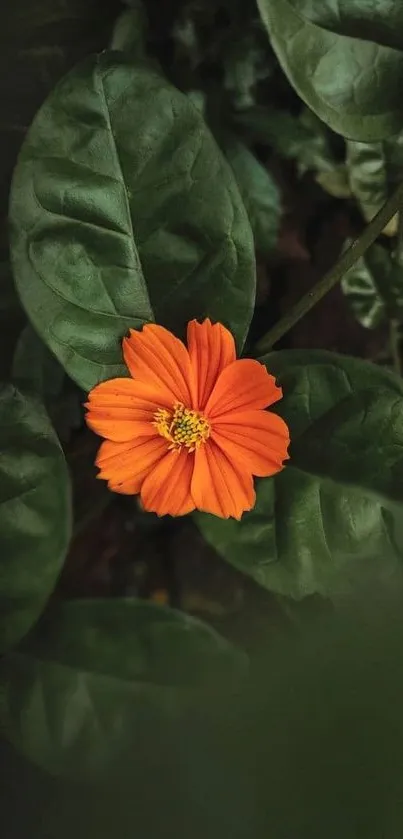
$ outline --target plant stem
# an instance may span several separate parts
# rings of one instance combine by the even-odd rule
[[[282,337],[340,281],[344,275],[366,251],[380,234],[388,222],[403,204],[403,182],[395,191],[376,215],[366,227],[362,233],[340,257],[336,263],[313,288],[298,301],[258,342],[255,348],[257,355],[263,354],[269,351],[278,340]]]

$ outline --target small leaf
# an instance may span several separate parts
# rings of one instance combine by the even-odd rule
[[[223,86],[230,94],[232,104],[235,109],[241,111],[249,108],[255,104],[255,90],[257,83],[271,75],[275,59],[261,43],[261,32],[250,25],[239,37],[231,38],[222,56],[223,68]]]
[[[20,650],[5,657],[0,672],[2,699],[0,710],[1,724],[8,738],[31,760],[52,773],[84,778],[109,776],[119,759],[131,754],[135,762],[140,744],[172,720],[180,720],[184,710],[202,692],[211,693],[244,676],[246,663],[245,657],[202,622],[168,608],[133,599],[66,601],[50,612]]]
[[[380,142],[374,143],[367,143],[348,141],[346,159],[351,190],[358,202],[366,221],[370,222],[386,201],[388,196],[388,190],[384,144]]]
[[[322,173],[332,172],[336,164],[328,140],[327,133],[331,133],[319,119],[312,120],[313,114],[306,109],[301,117],[297,117],[288,112],[266,107],[256,106],[234,115],[234,123],[245,135],[251,143],[270,145],[280,156],[297,160],[300,174],[312,169]]]
[[[342,199],[351,197],[351,190],[348,177],[347,168],[343,163],[339,165],[335,165],[334,169],[327,172],[319,172],[315,178],[324,191],[336,198]]]
[[[147,21],[144,6],[140,0],[135,4],[133,3],[132,8],[124,11],[120,14],[115,23],[110,43],[110,49],[129,53],[133,58],[142,59],[146,57],[146,37]]]
[[[0,648],[4,650],[19,642],[38,618],[55,584],[68,548],[71,530],[71,504],[68,472],[64,456],[44,408],[37,399],[11,386],[2,386],[0,393],[0,427],[1,447],[0,470],[0,528],[2,539],[2,550],[0,564]]]
[[[399,320],[403,319],[403,269],[387,249],[380,245],[374,244],[367,250],[365,254],[344,276],[341,283],[342,288],[358,321],[366,328],[376,328],[390,318]],[[347,239],[346,246],[351,242]]]
[[[366,328],[374,329],[386,321],[385,303],[379,291],[382,284],[382,278],[389,274],[391,266],[391,260],[388,251],[380,245],[374,244],[366,252],[343,277],[341,283],[342,290],[358,322]],[[346,240],[346,248],[353,240]],[[377,280],[374,275],[374,268],[377,272]]]
[[[256,250],[263,255],[270,253],[276,245],[279,229],[281,214],[280,194],[279,189],[272,176],[248,148],[237,140],[230,140],[225,145],[225,153],[233,171],[247,212],[253,233]]]
[[[283,389],[283,398],[278,404],[278,412],[288,421],[291,437],[291,461],[275,479],[263,479],[257,482],[257,504],[239,523],[201,514],[195,516],[199,528],[210,544],[229,562],[271,591],[296,598],[316,593],[332,597],[349,590],[363,579],[374,578],[375,582],[400,576],[403,557],[403,550],[395,541],[393,517],[390,512],[403,504],[403,384],[400,379],[376,366],[359,360],[320,351],[285,351],[267,355],[265,363]]]
[[[351,190],[358,203],[366,221],[370,222],[386,201],[390,194],[400,181],[403,175],[403,131],[397,135],[382,142],[373,143],[347,142],[346,162]],[[393,236],[397,235],[398,215],[396,213],[383,230],[384,235]]]
[[[359,38],[336,33],[302,16],[289,0],[258,0],[259,11],[270,35],[271,43],[284,72],[299,95],[314,112],[335,131],[347,137],[363,141],[377,141],[400,131],[402,126],[401,102],[402,90],[403,52],[361,38],[366,36],[362,33]]]
[[[202,118],[189,100],[155,71],[134,63],[118,52],[89,58],[61,81],[37,115],[23,147],[14,177],[11,198],[12,254],[18,291],[35,329],[62,364],[65,370],[85,390],[100,381],[126,372],[121,355],[121,339],[127,331],[153,318],[179,334],[190,318],[207,316],[226,322],[242,347],[252,314],[255,289],[255,269],[252,232],[234,178]]]

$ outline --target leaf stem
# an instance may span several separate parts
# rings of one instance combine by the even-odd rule
[[[258,342],[255,348],[257,355],[263,354],[269,351],[278,340],[282,337],[338,283],[344,275],[366,251],[380,234],[388,222],[403,204],[403,183],[401,183],[377,214],[366,227],[362,233],[339,258],[336,263],[312,289],[299,300]]]

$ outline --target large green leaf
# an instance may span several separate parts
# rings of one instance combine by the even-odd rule
[[[179,720],[191,701],[203,691],[208,695],[242,678],[246,664],[245,657],[207,626],[180,612],[133,599],[68,601],[50,612],[21,648],[5,657],[0,673],[1,699],[0,718],[3,729],[12,742],[32,760],[52,772],[84,777],[111,773],[116,761],[130,754],[136,759],[136,752],[149,736],[171,721]]]
[[[288,79],[301,97],[333,130],[349,138],[365,141],[378,140],[398,132],[403,124],[401,105],[403,90],[403,53],[390,47],[332,32],[303,17],[293,6],[291,0],[257,0],[262,18],[269,32],[273,48]]]
[[[353,37],[364,38],[385,45],[399,49],[403,48],[403,7],[399,0],[392,0],[391,2],[367,0],[289,0],[290,4],[298,14],[315,24],[335,32]]]
[[[11,198],[12,252],[18,291],[35,328],[75,381],[87,390],[99,381],[124,373],[119,342],[128,329],[153,318],[180,334],[189,318],[208,315],[229,325],[241,346],[246,336],[254,303],[255,272],[252,234],[234,176],[198,112],[187,98],[167,83],[158,73],[116,52],[89,58],[58,85],[36,117],[24,145],[15,174]]]
[[[42,404],[35,398],[9,385],[0,389],[0,426],[1,448],[0,471],[0,522],[1,544],[0,575],[0,646],[3,650],[18,642],[28,631],[41,612],[53,588],[62,565],[69,543],[71,526],[69,477],[63,453]]]
[[[325,352],[285,351],[271,354],[266,359],[267,367],[276,377],[283,388],[284,396],[277,409],[289,424],[292,444],[290,464],[277,477],[257,482],[257,503],[253,511],[244,515],[240,523],[201,514],[196,515],[197,523],[204,535],[223,557],[268,589],[297,598],[317,592],[329,596],[345,591],[357,580],[357,575],[387,577],[399,571],[403,556],[403,546],[396,530],[396,517],[400,516],[403,499],[403,384],[400,379],[370,363]]]

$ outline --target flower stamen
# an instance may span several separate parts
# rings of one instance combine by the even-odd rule
[[[172,412],[162,408],[157,410],[154,415],[153,424],[161,436],[170,441],[170,449],[180,450],[183,445],[190,452],[195,451],[203,442],[204,444],[210,435],[210,425],[206,418],[200,413],[194,410],[186,408],[181,402],[177,402],[173,406]]]

